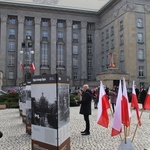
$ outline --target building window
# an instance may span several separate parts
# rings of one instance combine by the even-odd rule
[[[104,44],[102,44],[102,52],[104,52]]]
[[[139,77],[144,77],[144,66],[139,66]]]
[[[87,24],[87,28],[88,30],[92,30],[92,24]]]
[[[92,42],[92,36],[93,35],[89,34],[87,36],[87,42],[93,43]]]
[[[87,63],[88,68],[92,68],[92,58],[88,58]]]
[[[58,29],[59,28],[63,28],[64,27],[63,22],[59,20],[57,24]]]
[[[9,29],[9,38],[15,38],[15,29]]]
[[[105,63],[104,58],[105,57],[102,57],[102,65],[103,67]]]
[[[43,21],[42,19],[42,25],[43,27],[47,27],[48,25],[48,20],[44,19]]]
[[[124,20],[120,21],[120,30],[123,30],[123,21]]]
[[[139,43],[143,42],[143,33],[138,33],[137,37],[138,35],[137,39],[138,37],[138,41]]]
[[[14,55],[9,55],[8,60],[8,65],[10,66],[14,66],[15,63],[14,60],[15,62]]]
[[[104,32],[102,32],[101,35],[101,39],[103,42],[104,38]]]
[[[114,35],[114,26],[112,26],[111,29],[111,35]]]
[[[73,29],[78,29],[79,28],[79,24],[77,22],[73,22]]]
[[[73,74],[73,79],[76,80],[77,80],[77,73],[75,71]]]
[[[114,49],[114,39],[112,39],[111,42],[111,49]]]
[[[106,33],[106,38],[109,38],[109,30],[107,28]]]
[[[120,45],[123,45],[124,43],[124,39],[123,35],[120,35]]]
[[[33,20],[30,18],[26,18],[26,25],[30,25],[29,26],[33,25]]]
[[[73,57],[73,68],[77,68],[78,66],[78,58],[77,57]]]
[[[63,39],[63,32],[58,32],[58,39]]]
[[[63,58],[64,60],[63,56],[64,58],[63,51],[63,44],[58,44],[57,49],[57,66],[58,68],[62,68],[63,66],[64,61]]]
[[[73,40],[79,41],[78,40],[78,34],[77,33],[73,33]]]
[[[138,52],[138,59],[140,60],[144,60],[144,50],[143,49],[139,49]]]
[[[90,55],[92,54],[92,46],[87,46],[87,54]]]
[[[42,65],[47,65],[48,63],[48,44],[46,43],[42,43],[41,57],[41,61]]]
[[[120,53],[120,61],[124,61],[124,52],[123,49]]]
[[[87,76],[88,80],[90,80],[92,79],[92,74],[90,73],[88,73],[88,78]]]
[[[9,72],[8,77],[10,79],[14,79],[14,72]]]
[[[45,37],[43,38],[48,38],[48,31],[44,30],[42,32],[42,38]]]
[[[15,42],[9,42],[9,51],[15,51]]]
[[[32,36],[32,30],[28,29],[26,31],[26,36]]]
[[[12,17],[10,17],[9,22],[9,24],[16,24],[16,18]]]
[[[141,28],[142,26],[143,28],[143,19],[142,18],[138,18],[137,21],[137,27]]]
[[[78,46],[77,45],[73,45],[73,54],[78,54]]]
[[[106,50],[109,50],[109,42],[107,42],[106,45]]]
[[[109,66],[109,59],[110,61],[109,55],[107,55],[106,60],[107,69]]]

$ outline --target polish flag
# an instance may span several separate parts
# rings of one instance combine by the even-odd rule
[[[121,104],[121,108],[122,114],[121,112],[122,116],[122,124],[124,124],[124,126],[128,127],[130,124],[130,118],[131,116],[130,111],[128,98],[127,94],[127,90],[126,85],[125,78],[123,78],[123,92]]]
[[[108,128],[109,120],[107,109],[110,108],[110,105],[106,94],[104,88],[102,81],[100,81],[100,88],[99,97],[98,110],[98,114],[97,123],[102,126]]]
[[[30,69],[33,71],[35,71],[35,67],[33,63],[30,65]]]
[[[23,71],[24,67],[24,66],[20,60],[20,67]]]
[[[113,124],[111,134],[111,136],[115,136],[121,133],[122,129],[122,123],[121,112],[121,108],[122,94],[122,90],[121,81],[120,79],[118,94],[116,102],[116,106],[114,116]]]
[[[134,80],[133,82],[132,89],[132,93],[131,106],[132,107],[136,109],[137,118],[139,126],[141,126],[141,124],[139,112],[139,107],[137,98],[135,90]]]
[[[149,89],[144,103],[144,109],[149,110],[150,110],[150,86]]]

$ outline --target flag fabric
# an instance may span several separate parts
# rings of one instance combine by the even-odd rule
[[[139,126],[141,126],[140,116],[139,113],[139,109],[138,100],[136,95],[134,82],[133,80],[132,91],[132,96],[131,103],[131,107],[134,107],[136,109],[136,113]]]
[[[24,67],[24,66],[20,60],[20,67],[23,71]]]
[[[147,93],[146,98],[144,104],[144,109],[149,110],[150,110],[150,86],[149,89]]]
[[[111,134],[111,136],[115,136],[121,133],[122,129],[122,123],[121,112],[121,108],[122,94],[122,90],[121,81],[120,79],[118,94],[116,102],[116,106],[114,116],[113,124]]]
[[[35,71],[35,67],[33,63],[30,65],[30,69],[33,71]]]
[[[125,78],[123,78],[123,91],[121,105],[121,110],[122,114],[121,112],[122,116],[122,124],[124,124],[124,126],[128,127],[130,124],[130,118],[131,116],[130,111],[128,98],[127,93],[126,85]]]
[[[97,123],[102,126],[108,128],[109,121],[109,117],[108,114],[107,109],[111,107],[110,106],[107,95],[106,95],[102,81],[100,81],[100,88],[99,97],[98,110],[98,114]]]

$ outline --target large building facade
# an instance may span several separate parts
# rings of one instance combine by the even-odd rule
[[[0,0],[0,70],[3,74],[3,87],[18,86],[20,82],[27,81],[32,75],[60,73],[70,76],[70,86],[77,86],[79,87],[86,83],[92,86],[99,86],[99,80],[104,81],[104,84],[110,87],[117,85],[119,80],[125,77],[128,86],[131,86],[134,79],[137,85],[149,86],[150,82],[150,70],[149,66],[150,62],[150,3],[148,0],[108,0],[104,2],[96,0],[92,1],[93,5],[83,8],[84,4],[80,7],[66,7],[57,4],[65,0],[57,1],[47,0],[43,1],[33,0],[29,0],[25,2],[10,1],[8,2]],[[30,70],[30,65],[35,64],[35,71]],[[113,59],[114,67],[110,67],[111,58]],[[109,55],[113,53],[113,58]]]

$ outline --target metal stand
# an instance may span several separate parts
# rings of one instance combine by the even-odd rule
[[[134,148],[132,143],[129,137],[126,138],[126,142],[125,144],[125,139],[123,139],[118,149],[119,150],[135,150],[135,148]]]

